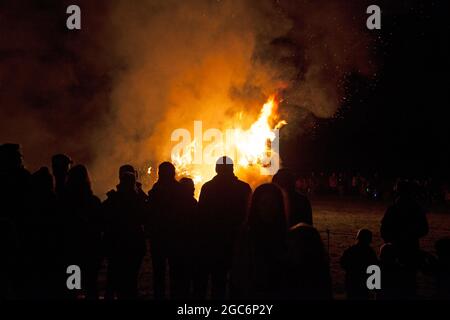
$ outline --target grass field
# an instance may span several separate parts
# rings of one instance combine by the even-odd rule
[[[344,274],[339,265],[339,260],[345,249],[351,245],[354,241],[356,233],[360,228],[367,228],[373,232],[373,246],[377,253],[379,248],[383,243],[379,233],[380,223],[386,209],[389,203],[378,202],[358,199],[312,199],[315,226],[321,233],[321,235],[326,247],[328,243],[328,235],[326,229],[330,230],[329,237],[329,251],[332,277],[333,279],[334,293],[336,298],[344,298]],[[429,234],[421,240],[421,246],[423,250],[433,253],[434,249],[434,244],[437,239],[444,237],[450,237],[450,212],[442,208],[434,209],[428,214],[428,218],[430,230]],[[419,295],[424,298],[430,297],[433,293],[433,280],[430,276],[419,274]]]
[[[389,203],[378,202],[358,199],[321,198],[317,199],[312,198],[312,202],[314,223],[316,228],[320,231],[325,246],[329,248],[330,263],[333,282],[334,294],[336,299],[341,299],[345,298],[344,287],[344,274],[339,264],[339,260],[344,250],[354,243],[356,232],[361,228],[369,228],[373,233],[373,246],[377,253],[380,246],[383,242],[379,234],[380,222]],[[428,235],[421,240],[421,248],[427,251],[433,253],[434,249],[434,244],[437,239],[445,237],[450,237],[450,212],[448,209],[440,208],[431,211],[428,216],[430,231]],[[150,299],[153,297],[151,275],[151,263],[150,256],[146,254],[140,275],[139,288],[141,298],[146,299]],[[433,278],[427,275],[419,274],[419,293],[422,298],[430,298],[433,294]],[[104,280],[104,269],[103,267],[102,277]],[[327,229],[330,231],[328,235]]]

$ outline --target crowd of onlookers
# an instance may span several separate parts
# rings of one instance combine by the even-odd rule
[[[93,194],[88,171],[84,165],[75,165],[68,156],[61,154],[53,156],[51,170],[45,167],[31,173],[24,168],[19,145],[3,143],[0,147],[0,270],[0,299],[52,299],[99,298],[99,273],[102,262],[106,263],[105,299],[138,299],[139,274],[145,254],[150,253],[154,299],[223,299],[227,298],[318,299],[332,299],[333,293],[328,256],[320,235],[314,225],[313,212],[308,197],[299,190],[309,185],[308,193],[322,192],[324,186],[328,192],[348,192],[337,175],[328,176],[328,185],[324,185],[312,175],[311,183],[299,185],[294,173],[281,168],[273,177],[272,183],[265,183],[252,190],[249,185],[235,177],[232,159],[224,156],[218,159],[215,167],[217,175],[202,186],[198,202],[194,196],[194,183],[188,176],[177,180],[174,166],[168,161],[158,166],[158,181],[145,193],[133,165],[123,164],[118,171],[118,183],[103,202]],[[420,251],[419,240],[428,233],[426,210],[420,201],[420,186],[415,182],[403,180],[397,184],[394,202],[387,210],[381,222],[380,234],[385,242],[378,257],[370,246],[372,234],[369,230],[359,230],[356,244],[345,251],[340,263],[346,272],[346,290],[348,299],[366,299],[374,293],[367,286],[367,266],[379,265],[382,272],[382,287],[375,292],[378,299],[416,298],[416,272],[423,268],[435,276],[439,285],[436,296],[450,297],[450,239],[441,239],[436,244],[437,257]],[[81,289],[74,289],[67,285],[67,267],[76,265],[81,269]],[[354,184],[356,193],[361,189],[357,178]]]
[[[399,181],[404,178],[398,177],[381,176],[377,173],[366,174],[346,172],[317,173],[313,172],[307,174],[297,175],[296,188],[301,192],[308,195],[327,195],[354,196],[377,200],[392,200],[395,196],[396,191],[395,189]],[[443,181],[439,181],[430,177],[419,177],[412,180],[417,186],[418,197],[425,205],[429,205],[450,200],[448,187]]]

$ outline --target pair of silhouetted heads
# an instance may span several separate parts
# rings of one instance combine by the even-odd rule
[[[220,176],[233,175],[234,171],[234,168],[232,159],[226,156],[222,156],[217,160],[215,169],[217,174]],[[169,162],[164,162],[159,165],[158,170],[158,180],[162,182],[169,181],[173,181],[175,178],[176,172],[175,168],[173,164]]]
[[[51,160],[52,164],[52,170],[53,174],[57,179],[60,177],[66,177],[73,163],[73,162],[70,157],[64,154],[57,154],[53,156]]]
[[[176,171],[176,170],[173,164],[169,162],[164,162],[159,165],[158,170],[158,181],[164,183],[171,182],[175,181]],[[183,177],[179,182],[184,193],[188,196],[192,196],[194,195],[195,187],[194,183],[192,179],[187,177]]]

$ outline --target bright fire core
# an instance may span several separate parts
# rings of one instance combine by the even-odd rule
[[[215,174],[215,162],[221,156],[226,155],[233,159],[236,175],[253,185],[270,180],[270,176],[274,174],[279,164],[278,143],[278,130],[287,123],[283,120],[279,121],[277,112],[278,108],[278,102],[274,95],[269,97],[262,107],[256,121],[247,129],[243,129],[241,121],[237,121],[233,128],[224,130],[212,129],[206,130],[200,138],[194,137],[193,141],[183,144],[179,143],[177,149],[173,149],[171,159],[176,168],[177,177],[189,177],[193,179],[198,193],[202,184],[212,178]],[[235,118],[242,120],[242,113]]]

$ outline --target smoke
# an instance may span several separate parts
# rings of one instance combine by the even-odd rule
[[[114,185],[119,164],[130,163],[141,169],[170,158],[171,132],[178,128],[192,129],[194,120],[203,120],[203,127],[224,129],[231,125],[235,114],[245,112],[244,123],[248,125],[255,120],[260,107],[269,94],[278,93],[291,128],[297,126],[306,113],[319,117],[331,117],[337,111],[345,94],[345,76],[354,71],[368,75],[371,71],[368,46],[370,42],[365,31],[365,7],[344,1],[200,0],[151,0],[135,2],[121,1],[81,1],[82,15],[82,30],[75,34],[65,31],[53,32],[55,21],[41,18],[60,14],[66,11],[62,4],[49,15],[48,10],[34,7],[33,16],[14,20],[23,13],[23,4],[12,14],[6,16],[6,21],[15,25],[17,30],[8,31],[11,39],[22,35],[19,48],[13,47],[14,40],[1,42],[2,64],[0,76],[2,100],[0,138],[20,142],[25,146],[26,157],[36,164],[52,153],[64,151],[89,165],[97,191],[102,194]],[[40,24],[39,30],[34,29],[37,20]],[[63,14],[59,23],[65,24]]]

